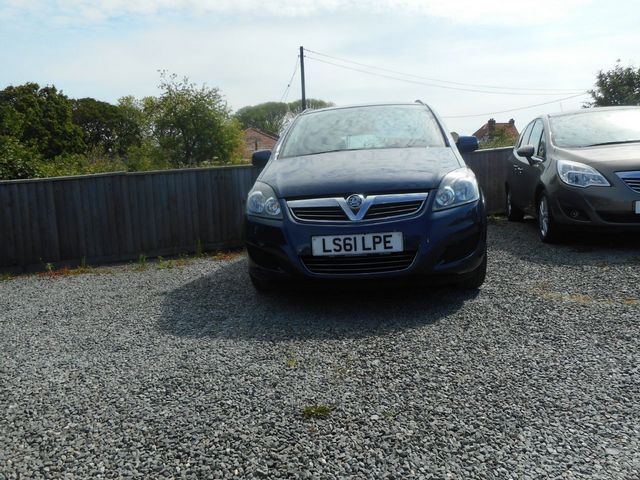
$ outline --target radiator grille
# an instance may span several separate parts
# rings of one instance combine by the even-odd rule
[[[292,213],[297,219],[308,221],[347,221],[348,217],[340,206],[331,207],[327,206],[328,207],[303,207],[291,208]]]

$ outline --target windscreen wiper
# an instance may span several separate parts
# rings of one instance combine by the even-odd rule
[[[603,146],[610,145],[620,144],[635,143],[639,143],[640,139],[636,140],[618,141],[616,141],[606,142],[593,144],[591,145],[587,145],[587,147]]]

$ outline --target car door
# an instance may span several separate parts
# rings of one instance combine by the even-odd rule
[[[523,191],[526,185],[525,178],[525,167],[529,165],[528,160],[524,157],[519,156],[517,153],[518,148],[530,144],[528,143],[535,121],[531,121],[527,126],[523,132],[510,157],[510,163],[507,174],[507,180],[508,186],[511,192],[511,200],[514,206],[523,210],[527,202],[526,194]]]
[[[535,214],[535,191],[545,167],[546,151],[546,144],[543,119],[539,118],[534,121],[527,144],[534,146],[534,153],[531,159],[524,159],[522,170],[520,177],[521,181],[520,191],[522,208],[525,212]]]

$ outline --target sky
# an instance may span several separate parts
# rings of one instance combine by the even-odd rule
[[[491,117],[502,123],[513,117],[519,130],[538,114],[578,109],[590,96],[571,97],[593,88],[598,71],[613,68],[619,59],[624,65],[640,65],[640,0],[539,0],[535,2],[491,0],[195,0],[0,0],[0,88],[30,81],[57,87],[73,98],[90,97],[112,102],[125,95],[140,97],[158,94],[159,69],[185,76],[193,82],[219,88],[232,109],[268,101],[300,99],[299,69],[288,91],[287,86],[295,68],[299,46],[304,45],[307,95],[343,105],[383,101],[425,101],[444,117],[449,130],[470,135]]]

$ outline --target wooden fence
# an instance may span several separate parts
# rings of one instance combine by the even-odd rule
[[[89,264],[134,260],[141,256],[165,256],[195,251],[234,247],[242,244],[243,209],[246,196],[259,172],[251,166],[240,166],[137,173],[114,173],[83,176],[9,181],[0,181],[0,269],[42,268],[46,263],[78,263],[83,259]],[[490,213],[501,212],[504,192],[505,158],[511,149],[497,149],[465,155],[466,161],[476,173],[487,198]]]

